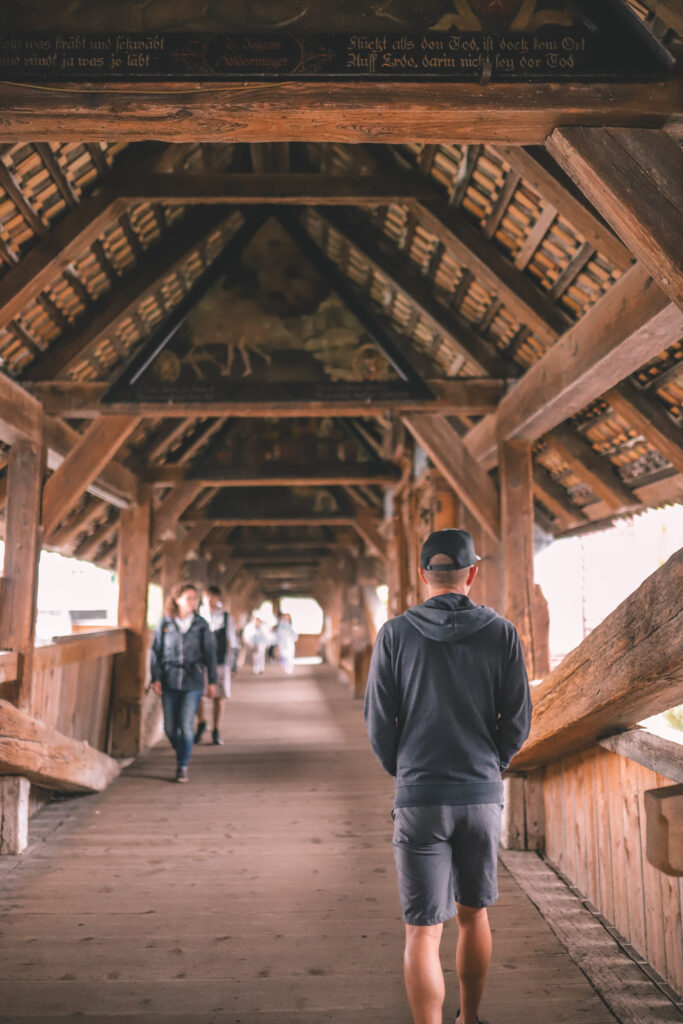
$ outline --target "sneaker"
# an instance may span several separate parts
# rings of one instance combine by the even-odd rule
[[[223,745],[223,741],[220,736],[218,729],[213,729],[212,734],[213,745]]]
[[[175,778],[175,781],[179,783],[185,783],[189,781],[188,773],[188,769],[185,767],[178,766]]]
[[[194,736],[194,743],[197,744],[200,742],[203,735],[206,729],[206,722],[200,721],[197,726],[196,732]]]

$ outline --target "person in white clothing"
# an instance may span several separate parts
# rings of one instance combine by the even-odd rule
[[[253,626],[250,633],[250,644],[253,650],[252,658],[254,675],[263,673],[265,666],[266,651],[271,641],[271,632],[263,621],[258,617],[254,619]]]
[[[276,641],[278,649],[280,662],[286,674],[292,674],[295,652],[295,646],[298,639],[298,635],[294,629],[289,613],[283,613],[278,623],[275,631]]]

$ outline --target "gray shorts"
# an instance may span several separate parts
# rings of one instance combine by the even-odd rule
[[[460,806],[440,805],[397,807],[392,813],[394,820],[393,845],[398,877],[399,893],[404,920],[407,924],[425,926],[444,922],[456,914],[456,903],[473,908],[487,907],[498,899],[497,870],[497,853],[501,830],[502,804],[478,804]]]

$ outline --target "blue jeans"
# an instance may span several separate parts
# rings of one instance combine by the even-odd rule
[[[193,745],[194,731],[194,721],[198,706],[203,694],[201,690],[186,691],[178,690],[163,690],[162,695],[162,701],[165,733],[176,753],[178,766],[186,768],[188,764]]]

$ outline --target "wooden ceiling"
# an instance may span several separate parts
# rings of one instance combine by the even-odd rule
[[[8,142],[0,145],[0,357],[5,372],[38,395],[49,413],[46,545],[108,567],[115,565],[118,515],[141,483],[155,489],[157,555],[179,516],[192,551],[202,543],[248,566],[269,593],[283,585],[306,590],[330,545],[345,543],[375,554],[383,545],[377,530],[387,491],[406,483],[417,444],[450,482],[454,456],[466,455],[480,491],[480,522],[495,530],[487,474],[497,465],[496,437],[533,437],[535,494],[539,523],[558,535],[619,513],[683,498],[683,326],[681,278],[683,159],[677,141],[662,132],[625,129],[621,132],[555,131],[547,147],[484,143],[206,142]],[[177,403],[173,408],[120,402],[103,410],[98,401],[134,355],[178,320],[185,298],[256,210],[266,219],[278,214],[291,237],[381,351],[395,352],[432,391],[435,400],[300,403]],[[102,462],[85,493],[68,494],[68,455],[75,450],[84,458],[96,449]],[[663,6],[648,16],[675,49],[676,34]],[[262,543],[273,556],[265,566],[255,555]]]

